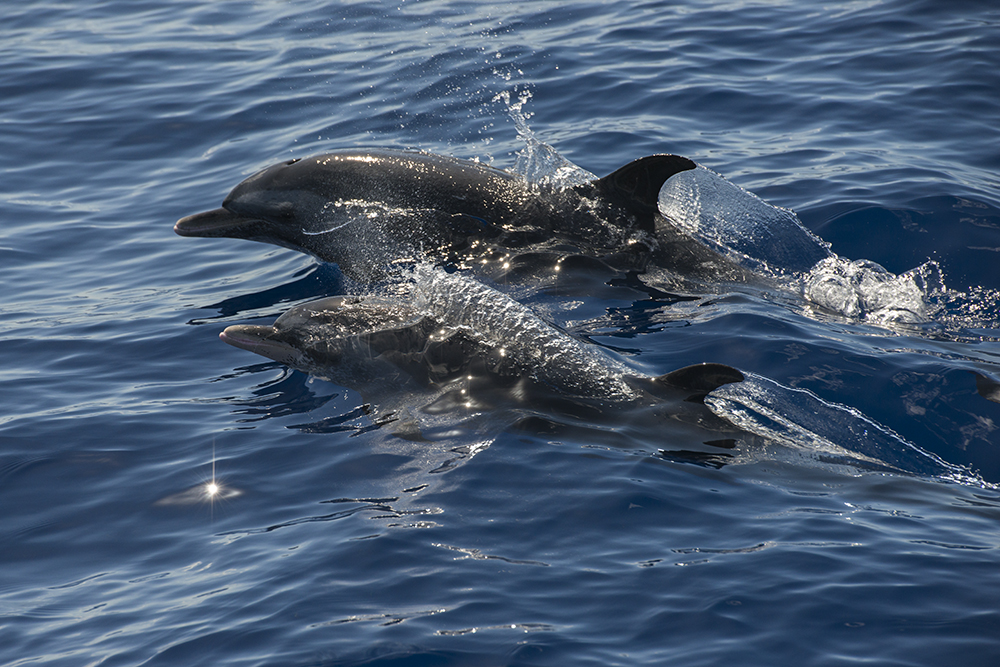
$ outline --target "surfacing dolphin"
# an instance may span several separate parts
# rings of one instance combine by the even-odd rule
[[[323,261],[337,263],[347,276],[362,282],[384,277],[394,263],[422,261],[449,262],[501,282],[523,270],[530,274],[575,254],[597,259],[614,272],[665,269],[671,277],[649,275],[646,284],[690,291],[737,283],[794,293],[806,301],[845,316],[877,323],[927,321],[935,309],[931,300],[945,290],[938,266],[931,262],[899,276],[868,260],[849,261],[832,253],[828,244],[807,230],[792,211],[774,206],[685,157],[664,154],[639,158],[603,178],[562,189],[532,185],[521,177],[477,162],[411,151],[371,149],[341,151],[273,165],[238,184],[219,208],[180,219],[173,229],[182,236],[233,237],[272,243],[311,254]]]
[[[750,442],[756,437],[810,453],[823,461],[965,481],[972,479],[966,469],[947,463],[851,408],[826,401],[806,390],[791,388],[761,376],[718,363],[694,364],[657,377],[641,374],[592,345],[585,344],[545,322],[525,306],[474,279],[419,266],[410,298],[332,297],[296,306],[278,318],[272,326],[233,325],[219,335],[223,341],[358,391],[367,400],[377,401],[409,389],[432,393],[435,399],[422,409],[428,413],[497,407],[493,397],[535,407],[545,404],[564,414],[584,414],[592,421],[604,407],[613,407],[612,414],[666,417]],[[714,446],[736,439],[703,441]]]
[[[272,326],[232,325],[219,334],[222,341],[359,391],[366,398],[401,387],[434,388],[444,391],[453,386],[464,388],[470,378],[483,379],[499,387],[524,387],[522,380],[543,388],[554,396],[597,400],[618,405],[666,395],[695,402],[723,384],[744,380],[739,370],[720,364],[697,364],[657,377],[645,377],[590,345],[586,345],[545,322],[525,306],[474,280],[421,267],[410,300],[347,296],[327,298],[297,306],[279,317]]]
[[[641,269],[657,230],[655,222],[660,188],[671,175],[697,167],[690,159],[674,155],[655,155],[637,159],[601,179],[562,190],[532,186],[521,177],[478,162],[420,152],[383,149],[344,150],[280,163],[258,172],[235,187],[219,208],[180,219],[173,228],[180,236],[241,238],[275,244],[311,254],[323,261],[337,263],[346,274],[361,281],[378,275],[391,262],[420,255],[433,261],[467,262],[489,251],[567,243],[586,254]]]

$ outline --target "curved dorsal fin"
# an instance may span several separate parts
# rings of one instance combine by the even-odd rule
[[[659,192],[665,181],[675,174],[684,171],[694,169],[697,165],[689,159],[681,156],[669,154],[657,154],[636,159],[593,183],[602,196],[624,207],[642,220],[646,217],[651,218],[657,207]]]
[[[746,378],[739,370],[723,364],[715,363],[701,363],[681,368],[652,379],[653,384],[681,390],[692,394],[685,400],[693,402],[702,402],[707,394],[723,385],[742,381]]]

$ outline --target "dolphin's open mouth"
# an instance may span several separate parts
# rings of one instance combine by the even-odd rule
[[[218,208],[213,210],[198,213],[182,218],[175,223],[174,232],[179,235],[187,237],[242,237],[240,230],[260,224],[261,220],[238,215],[225,208]]]

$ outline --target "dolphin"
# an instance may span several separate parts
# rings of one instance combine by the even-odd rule
[[[383,424],[395,420],[394,397],[410,404],[415,391],[433,396],[421,410],[428,415],[493,409],[499,405],[520,405],[535,412],[541,404],[555,415],[579,416],[591,423],[609,419],[646,422],[668,418],[672,423],[698,429],[696,437],[704,438],[706,432],[719,435],[702,441],[705,446],[732,450],[742,444],[777,443],[792,450],[806,451],[821,462],[848,465],[870,470],[938,477],[966,483],[980,483],[975,475],[903,439],[898,434],[851,408],[826,401],[806,390],[787,387],[767,378],[718,363],[697,363],[655,377],[641,374],[600,353],[580,354],[583,344],[551,326],[547,333],[529,326],[523,340],[500,341],[427,313],[416,300],[407,302],[376,297],[336,296],[302,304],[281,315],[272,325],[230,325],[219,335],[222,341],[360,392],[365,401],[382,404]],[[720,461],[716,455],[664,449],[659,454],[670,459],[682,453],[696,461]],[[564,353],[540,358],[537,353],[562,347]],[[737,462],[741,456],[726,455],[724,461]],[[411,430],[399,433],[412,438]]]
[[[731,367],[712,363],[695,364],[657,377],[644,376],[590,345],[586,345],[541,319],[528,308],[478,281],[419,266],[412,296],[404,300],[372,296],[341,296],[324,298],[294,307],[279,317],[272,326],[232,325],[219,334],[222,341],[356,390],[366,398],[395,387],[434,388],[445,392],[456,382],[464,388],[468,379],[485,379],[495,386],[525,390],[524,380],[557,396],[596,400],[613,404],[643,402],[652,397],[673,396],[695,404],[723,384],[743,381],[743,373]]]
[[[747,432],[715,414],[705,404],[706,397],[723,384],[742,381],[741,371],[721,364],[694,364],[654,378],[633,372],[624,374],[612,363],[597,369],[584,359],[564,355],[558,362],[567,365],[554,373],[556,360],[529,367],[530,354],[518,354],[509,343],[503,346],[464,327],[453,327],[402,302],[373,297],[339,296],[317,300],[290,309],[270,325],[231,325],[219,334],[222,341],[358,392],[378,425],[393,423],[392,434],[409,439],[426,440],[426,427],[434,430],[440,416],[451,415],[445,423],[478,415],[503,421],[517,415],[496,408],[524,408],[532,415],[545,405],[543,412],[595,421],[610,420],[614,423],[670,419],[675,436],[680,428],[711,448],[732,449]],[[591,378],[581,383],[566,382],[567,370]],[[414,408],[424,415],[418,421]]]
[[[829,244],[809,231],[792,211],[772,205],[688,158],[666,153],[639,158],[604,177],[563,189],[531,184],[519,176],[477,162],[413,151],[369,149],[340,151],[274,165],[242,181],[219,208],[180,219],[173,229],[182,236],[231,237],[267,242],[298,250],[338,265],[345,275],[359,282],[383,279],[394,266],[427,260],[473,270],[480,276],[506,283],[522,274],[536,276],[569,256],[581,255],[596,261],[600,274],[647,273],[644,285],[677,287],[682,291],[715,290],[718,285],[740,284],[793,293],[809,302],[848,317],[878,323],[927,321],[935,307],[928,298],[944,287],[936,264],[930,263],[898,276],[867,260],[848,261],[832,252]]]
[[[711,431],[728,433],[725,439],[706,440],[704,444],[728,449],[760,439],[811,453],[822,461],[847,464],[868,469],[975,481],[967,469],[948,463],[850,407],[828,402],[806,390],[788,387],[767,378],[720,363],[697,363],[657,376],[646,375],[622,363],[593,344],[585,344],[537,316],[530,309],[489,286],[467,276],[421,265],[415,268],[412,292],[404,297],[340,296],[311,301],[288,310],[271,325],[232,325],[219,334],[222,341],[358,391],[366,401],[391,403],[393,397],[421,391],[435,396],[422,410],[429,415],[463,409],[488,409],[498,404],[545,405],[557,414],[578,415],[592,422],[618,414],[628,421],[667,418]],[[993,400],[997,384],[990,379],[979,390]]]
[[[195,237],[232,237],[270,243],[308,253],[325,262],[337,263],[345,274],[360,281],[380,276],[380,270],[398,259],[421,258],[467,265],[491,249],[503,250],[566,243],[592,256],[607,257],[611,264],[641,270],[654,243],[659,190],[670,176],[697,167],[690,159],[675,155],[653,155],[635,160],[603,178],[561,190],[531,185],[521,177],[478,162],[414,151],[382,149],[345,150],[287,161],[259,171],[236,186],[219,208],[181,218],[173,227],[177,235]]]

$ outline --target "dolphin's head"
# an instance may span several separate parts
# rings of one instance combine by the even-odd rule
[[[433,252],[435,248],[449,247],[458,240],[493,232],[482,216],[491,208],[469,195],[480,184],[494,199],[514,188],[515,179],[489,167],[464,166],[458,161],[418,153],[368,150],[337,152],[284,162],[264,169],[237,185],[218,208],[185,217],[176,222],[174,232],[182,236],[239,238],[273,244],[310,254],[325,262],[337,263],[347,276],[360,281],[382,278],[393,261],[410,259],[417,252]]]
[[[249,177],[235,187],[225,199],[221,207],[182,218],[174,225],[174,232],[182,236],[238,238],[274,244],[315,255],[326,261],[338,261],[341,257],[333,256],[335,249],[345,247],[347,243],[331,243],[327,235],[336,235],[336,227],[343,222],[336,219],[337,185],[335,173],[324,179],[324,173],[315,169],[315,157],[307,160],[291,160],[271,166]]]
[[[272,326],[238,325],[227,327],[219,336],[223,342],[277,361],[297,369],[353,387],[386,373],[388,367],[399,368],[408,356],[413,357],[423,353],[433,339],[436,325],[406,304],[372,297],[356,297],[338,296],[318,300],[294,307],[279,317]]]

